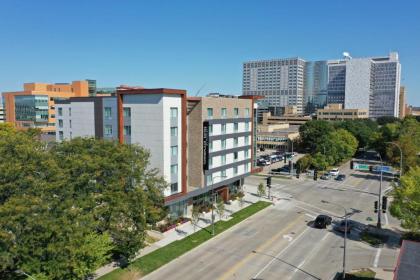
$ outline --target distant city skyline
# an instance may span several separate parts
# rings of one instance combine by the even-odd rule
[[[402,69],[401,85],[406,86],[408,104],[420,107],[420,56],[418,52],[420,48],[420,23],[417,18],[420,4],[415,1],[380,1],[354,1],[350,4],[344,1],[315,2],[311,1],[288,2],[268,1],[215,1],[203,3],[192,1],[166,2],[126,1],[122,4],[109,1],[73,1],[69,2],[33,1],[29,2],[6,0],[0,3],[2,43],[0,47],[0,92],[21,90],[22,83],[33,82],[52,82],[88,79],[96,79],[99,87],[117,86],[122,84],[186,89],[193,97],[202,86],[201,95],[211,92],[242,94],[242,66],[245,61],[299,56],[310,61],[341,58],[343,50],[355,57],[384,56],[393,51],[399,52]]]

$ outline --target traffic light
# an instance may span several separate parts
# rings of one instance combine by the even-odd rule
[[[266,178],[266,184],[268,188],[271,188],[271,177],[270,176]]]
[[[314,173],[314,177],[312,178],[316,181],[318,178],[318,172],[315,168]]]
[[[378,201],[375,201],[374,204],[374,212],[377,213],[378,211]]]
[[[383,196],[382,199],[382,212],[385,213],[386,213],[387,207],[387,196]]]

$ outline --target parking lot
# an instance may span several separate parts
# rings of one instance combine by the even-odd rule
[[[284,167],[289,165],[289,160],[288,158],[286,163],[284,163],[284,159],[281,160],[276,162],[274,162],[269,165],[265,166],[260,166],[264,169],[263,170],[261,173],[268,174],[272,171],[276,169]],[[259,158],[263,156],[266,156],[271,155],[277,151],[274,150],[264,150],[266,151],[258,152],[257,153],[257,158]],[[300,158],[304,156],[304,154],[301,154],[295,153],[295,157],[294,155],[291,159],[294,164]]]

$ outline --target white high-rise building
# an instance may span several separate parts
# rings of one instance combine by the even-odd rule
[[[298,114],[307,113],[313,113],[317,108],[321,108],[327,104],[342,104],[345,109],[364,109],[368,110],[370,118],[377,118],[383,116],[399,116],[399,99],[401,67],[396,51],[387,56],[379,57],[353,58],[347,53],[344,59],[308,62],[298,58],[255,61],[243,63],[243,94],[264,96],[271,111],[275,114],[282,111],[287,106],[296,106]]]
[[[299,58],[286,58],[288,59],[266,60],[245,62],[243,65],[243,95],[257,95],[264,96],[269,102],[270,106],[277,110],[277,108],[283,108],[287,106],[296,106],[299,114],[303,113],[304,97],[304,75],[305,61]]]

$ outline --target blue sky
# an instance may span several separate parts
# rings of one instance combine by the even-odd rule
[[[30,1],[2,0],[0,6],[0,91],[19,90],[24,82],[38,81],[49,82],[61,82],[89,78],[97,79],[98,86],[137,85],[148,87],[168,87],[186,89],[193,96],[204,83],[202,93],[217,92],[241,94],[242,61],[299,56],[307,60],[340,58],[343,51],[349,51],[353,57],[386,55],[391,51],[399,51],[402,67],[402,83],[407,86],[408,101],[420,107],[420,1],[386,1],[382,0],[360,1],[297,1],[235,1],[201,0],[189,1],[119,1],[95,0],[49,1],[45,0]]]

